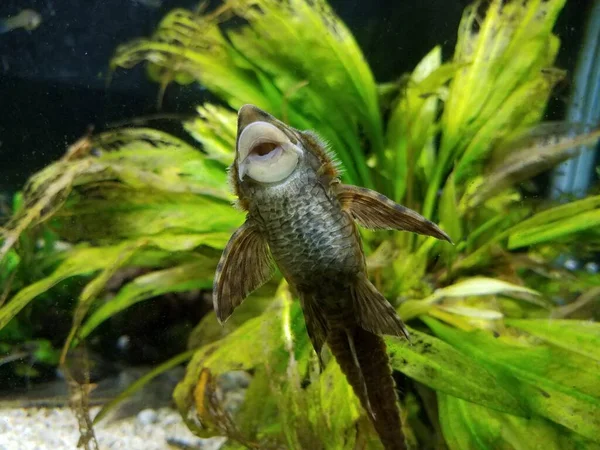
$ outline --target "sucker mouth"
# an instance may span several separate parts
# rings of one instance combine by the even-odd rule
[[[248,155],[246,159],[255,160],[260,160],[262,161],[272,159],[280,155],[283,151],[281,145],[277,143],[265,141],[257,144],[253,146]]]
[[[292,143],[286,134],[274,125],[267,122],[258,121],[251,123],[244,128],[240,134],[237,145],[237,154],[238,176],[241,182],[246,174],[256,181],[263,182],[274,182],[279,181],[290,173],[296,167],[298,159],[304,154],[299,147]]]

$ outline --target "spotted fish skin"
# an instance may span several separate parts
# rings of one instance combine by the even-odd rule
[[[225,321],[248,295],[270,277],[272,264],[277,265],[301,302],[308,334],[319,359],[323,345],[328,346],[367,413],[386,450],[406,450],[406,446],[390,363],[382,335],[408,336],[408,332],[394,309],[368,280],[365,258],[357,224],[372,229],[395,229],[415,232],[447,240],[448,236],[434,224],[416,213],[372,190],[341,184],[337,164],[318,137],[314,133],[295,130],[254,106],[246,105],[238,112],[238,135],[235,161],[230,168],[230,181],[238,199],[238,206],[247,213],[246,222],[234,234],[225,248],[215,276],[213,302],[219,321]]]
[[[334,282],[348,282],[364,268],[364,258],[354,222],[342,209],[336,197],[330,195],[311,170],[305,169],[297,171],[284,187],[268,188],[259,187],[252,189],[252,199],[250,203],[250,217],[255,219],[267,241],[275,262],[290,281],[298,288],[307,289],[319,287]]]

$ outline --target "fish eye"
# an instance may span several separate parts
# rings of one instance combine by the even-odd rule
[[[302,153],[301,149],[292,143],[285,133],[270,123],[264,122],[255,122],[248,125],[242,132],[238,141],[238,154],[237,158],[238,172],[241,181],[246,175],[258,182],[269,183],[278,182],[289,176],[297,165],[299,157]]]

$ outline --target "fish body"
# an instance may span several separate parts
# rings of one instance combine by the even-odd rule
[[[42,16],[37,12],[30,9],[25,9],[20,11],[16,16],[0,19],[0,34],[9,32],[16,29],[22,28],[28,31],[31,31],[37,28],[42,22]]]
[[[416,213],[393,202],[377,192],[342,184],[335,161],[315,134],[295,130],[254,106],[246,105],[238,112],[238,132],[236,158],[230,169],[230,177],[241,208],[247,212],[246,222],[233,235],[225,249],[216,273],[213,294],[214,307],[220,321],[225,321],[248,294],[269,279],[275,263],[301,301],[309,336],[320,361],[321,348],[327,344],[369,416],[386,450],[401,450],[406,448],[390,365],[382,335],[388,334],[408,337],[408,333],[394,309],[368,280],[365,259],[357,224],[372,228],[403,229],[450,240],[437,226]]]
[[[249,216],[255,220],[267,242],[275,262],[292,285],[303,291],[323,288],[323,281],[334,291],[336,287],[330,284],[344,284],[349,282],[364,268],[364,259],[360,244],[352,219],[344,213],[337,198],[327,191],[311,168],[305,167],[294,172],[284,185],[275,187],[266,186],[250,187]]]

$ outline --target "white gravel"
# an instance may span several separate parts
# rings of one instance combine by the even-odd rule
[[[171,450],[179,448],[189,449],[216,450],[222,446],[225,438],[200,439],[193,435],[186,427],[177,411],[166,407],[155,410],[144,409],[135,416],[116,421],[103,421],[95,427],[96,436],[101,450],[117,449],[130,450]],[[71,410],[64,408],[31,408],[29,409],[0,409],[0,450],[50,450],[75,449],[79,438],[77,422]],[[99,406],[91,409],[92,418],[98,411]],[[181,446],[168,445],[171,440],[179,442]]]

